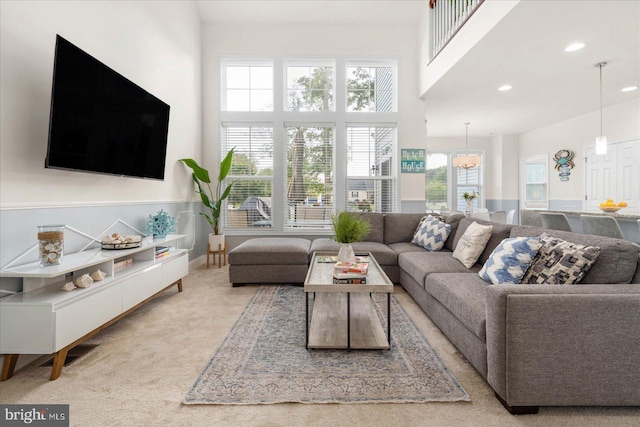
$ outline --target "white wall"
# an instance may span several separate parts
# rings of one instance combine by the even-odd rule
[[[276,56],[329,58],[333,57],[385,59],[397,59],[399,70],[398,80],[399,84],[398,110],[400,114],[398,129],[399,148],[421,148],[425,147],[424,104],[418,97],[418,70],[417,59],[418,28],[403,26],[326,26],[287,24],[271,25],[247,24],[212,24],[203,26],[203,119],[204,162],[211,170],[217,166],[219,139],[217,125],[219,106],[219,74],[218,65],[220,57],[228,56],[241,57],[263,57]],[[401,178],[401,200],[424,199],[424,174],[404,174]]]
[[[200,95],[201,69],[200,23],[195,5],[190,2],[162,1],[1,1],[0,6],[0,122],[0,207],[62,206],[117,202],[134,202],[191,200],[188,173],[178,159],[184,157],[199,157],[201,150],[201,99]],[[55,37],[57,33],[158,97],[171,106],[165,181],[145,180],[49,169],[43,168],[47,143]]]
[[[558,200],[569,201],[574,200],[583,202],[585,187],[584,149],[595,145],[595,138],[600,134],[600,110],[586,114],[542,128],[520,134],[519,151],[520,159],[542,154],[548,155],[550,172],[549,181],[549,201]],[[603,130],[609,142],[625,141],[640,137],[640,99],[636,99],[603,109]],[[576,167],[571,170],[570,180],[566,182],[561,182],[557,172],[554,168],[555,164],[553,160],[554,154],[561,149],[568,149],[574,151],[575,155],[574,160]]]

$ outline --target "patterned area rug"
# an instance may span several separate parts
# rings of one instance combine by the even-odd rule
[[[284,286],[262,286],[255,294],[208,364],[184,399],[185,404],[268,404],[289,402],[308,403],[371,403],[450,401],[470,401],[468,395],[418,330],[394,297],[391,301],[392,321],[392,350],[305,350],[305,324],[304,293],[302,287]],[[386,325],[386,294],[372,294],[379,317]]]

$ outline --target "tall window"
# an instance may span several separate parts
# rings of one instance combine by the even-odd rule
[[[288,111],[330,111],[334,110],[334,67],[331,65],[303,65],[306,63],[294,63],[286,66],[286,70],[287,94],[286,99],[287,103],[286,107]]]
[[[397,204],[397,173],[394,156],[397,150],[397,103],[396,62],[392,60],[377,60],[292,58],[250,59],[225,58],[220,61],[220,159],[232,148],[236,147],[232,169],[227,181],[236,183],[223,213],[225,229],[255,233],[264,232],[330,232],[330,216],[337,211],[345,210],[393,212]]]
[[[389,66],[378,66],[354,65],[347,66],[347,111],[370,112],[386,112],[395,111],[394,98],[394,89],[393,68]]]
[[[393,212],[395,207],[395,187],[393,183],[394,170],[393,155],[393,148],[395,144],[396,128],[387,126],[369,126],[347,125],[347,197],[346,204],[348,210],[360,211]],[[358,195],[354,198],[354,193]]]
[[[222,109],[225,111],[273,111],[273,68],[271,63],[256,63],[252,64],[232,63],[225,63],[222,68],[223,86],[225,89],[222,98]]]
[[[524,162],[524,204],[523,208],[530,209],[544,209],[548,208],[548,191],[547,187],[548,181],[548,160],[546,155],[542,155],[526,159]]]
[[[483,152],[475,151],[469,151],[464,153],[450,152],[427,152],[425,192],[426,206],[427,210],[437,211],[443,208],[465,212],[466,203],[462,196],[466,192],[477,192],[481,196],[473,201],[474,210],[481,206],[483,198],[483,164],[471,169],[454,168],[452,159],[457,155],[464,154],[483,156]]]
[[[272,227],[271,218],[271,202],[273,183],[273,129],[269,127],[254,126],[223,125],[222,131],[223,153],[235,147],[235,150],[228,180],[235,183],[227,201],[226,227],[230,228]]]
[[[333,129],[329,127],[315,127],[291,126],[286,128],[287,145],[287,191],[285,201],[285,228],[292,228],[304,227],[309,228],[329,228],[334,205],[333,188]]]
[[[449,187],[448,183],[449,169],[448,162],[449,156],[445,153],[428,153],[426,161],[426,180],[425,189],[426,209],[432,211],[438,211],[444,208],[451,209],[451,204],[449,200]]]

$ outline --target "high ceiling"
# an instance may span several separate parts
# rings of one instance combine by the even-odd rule
[[[599,110],[599,73],[594,64],[604,61],[609,63],[603,70],[603,103],[605,107],[634,99],[640,103],[640,90],[624,93],[619,90],[627,86],[640,86],[640,0],[573,0],[535,1],[523,0],[439,80],[426,92],[425,99],[430,136],[464,136],[464,122],[470,122],[469,136],[487,136],[493,134],[517,134]],[[426,1],[397,1],[357,0],[353,1],[295,0],[278,1],[255,0],[251,1],[196,1],[203,23],[248,22],[260,23],[379,24],[419,25],[420,17],[426,8]],[[572,53],[563,52],[566,46],[575,41],[585,42],[586,48]],[[499,93],[497,87],[509,83],[514,89]]]

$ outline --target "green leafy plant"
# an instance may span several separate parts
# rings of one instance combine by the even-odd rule
[[[212,227],[214,234],[219,235],[219,224],[222,206],[223,201],[229,196],[232,187],[234,183],[230,183],[226,188],[222,189],[223,182],[229,173],[235,148],[232,148],[227,154],[220,164],[219,173],[214,192],[211,186],[211,181],[208,170],[200,166],[195,160],[190,158],[179,159],[192,170],[192,177],[197,186],[196,192],[200,195],[203,203],[209,209],[210,214],[200,212],[200,215],[204,216]]]
[[[469,201],[471,201],[477,198],[479,194],[475,191],[471,191],[473,192],[464,192],[462,196],[464,200]]]
[[[363,238],[368,234],[371,228],[369,221],[354,213],[346,211],[342,211],[331,216],[332,226],[335,236],[335,240],[340,243],[350,243],[361,240]]]

